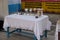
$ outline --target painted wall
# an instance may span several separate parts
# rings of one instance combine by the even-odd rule
[[[0,19],[2,19],[3,20],[5,16],[9,15],[8,14],[8,1],[6,0],[0,0]]]
[[[21,0],[8,0],[8,7],[9,13],[13,13],[21,10]]]
[[[49,12],[60,13],[60,0],[22,0],[22,4],[21,2],[22,5],[22,9],[29,8],[43,8],[44,12]],[[32,5],[33,5],[33,6],[32,7]]]
[[[2,16],[3,11],[2,6],[2,0],[0,0],[0,19]]]

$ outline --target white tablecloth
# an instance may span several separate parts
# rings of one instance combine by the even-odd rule
[[[58,20],[56,26],[55,36],[55,40],[58,40],[58,32],[60,32],[60,20]]]
[[[5,17],[3,29],[4,27],[5,31],[7,27],[19,28],[23,29],[32,30],[37,38],[39,40],[40,40],[40,35],[43,35],[43,31],[46,30],[50,30],[51,22],[49,20],[48,16],[44,15],[40,16],[39,18],[35,18],[35,16],[22,15],[14,14],[13,15],[9,15]]]

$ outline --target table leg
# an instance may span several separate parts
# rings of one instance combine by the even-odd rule
[[[9,34],[9,27],[7,27],[7,32],[6,30],[7,34],[7,38],[9,38],[10,34],[9,36],[10,32]]]
[[[37,40],[36,36],[34,34],[34,40]]]
[[[44,35],[40,35],[40,40],[42,40],[43,36]]]
[[[45,30],[45,36],[47,39],[47,30]]]

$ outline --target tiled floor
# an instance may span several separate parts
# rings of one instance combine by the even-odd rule
[[[0,32],[0,40],[33,40],[33,35],[23,35],[16,33],[11,34],[9,39],[8,37],[7,39],[6,33],[4,32]],[[43,40],[54,40],[54,35],[51,34],[50,33],[46,39],[44,36]]]

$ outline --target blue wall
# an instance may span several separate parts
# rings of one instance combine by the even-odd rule
[[[8,7],[9,13],[13,13],[21,10],[21,4],[10,4],[12,5],[8,5]]]
[[[8,0],[8,9],[9,13],[13,13],[21,10],[21,0]]]

